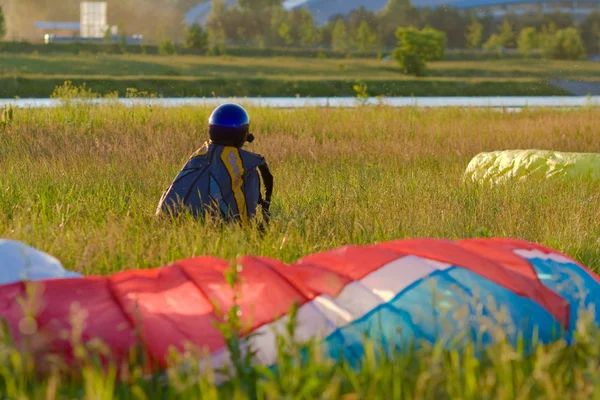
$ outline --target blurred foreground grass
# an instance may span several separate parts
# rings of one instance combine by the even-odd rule
[[[479,236],[512,236],[545,244],[571,255],[597,271],[600,267],[599,182],[527,182],[488,189],[462,183],[462,174],[471,157],[482,151],[515,148],[529,148],[593,152],[600,152],[600,111],[591,108],[574,111],[524,110],[520,113],[457,109],[424,110],[369,107],[354,109],[304,109],[294,110],[250,109],[256,141],[247,147],[266,156],[275,176],[273,221],[265,236],[231,227],[204,226],[190,219],[173,222],[155,219],[154,212],[160,195],[193,150],[204,142],[209,108],[175,108],[70,106],[55,109],[33,110],[19,109],[0,129],[0,237],[18,239],[58,257],[67,268],[89,274],[104,274],[126,269],[157,267],[178,259],[207,254],[232,259],[241,254],[265,255],[291,262],[304,255],[347,244],[364,244],[410,237],[461,238]],[[282,344],[280,374],[254,366],[219,389],[208,376],[177,361],[162,379],[146,379],[134,362],[125,383],[117,383],[117,372],[102,372],[84,352],[80,354],[82,365],[72,373],[55,366],[50,375],[39,377],[33,373],[34,360],[16,351],[7,340],[0,341],[0,389],[6,398],[52,398],[125,399],[162,398],[248,398],[252,392],[259,398],[425,398],[477,399],[558,398],[600,398],[598,334],[582,324],[579,344],[567,348],[562,342],[536,349],[530,356],[504,343],[477,359],[470,353],[447,352],[441,346],[382,358],[370,352],[358,373],[342,362],[334,365],[313,354],[303,365],[296,344]],[[191,351],[187,361],[195,359]]]
[[[7,340],[0,340],[0,392],[5,399],[268,399],[483,399],[600,399],[600,380],[598,373],[600,354],[600,331],[590,328],[589,319],[584,318],[577,331],[575,344],[568,346],[562,341],[544,345],[535,345],[531,351],[525,352],[521,342],[514,346],[502,340],[500,332],[496,343],[479,352],[469,344],[462,350],[447,349],[441,342],[396,350],[391,350],[371,341],[364,341],[365,353],[359,365],[351,365],[345,361],[334,362],[322,356],[318,343],[297,343],[292,340],[294,328],[277,336],[278,349],[277,368],[273,369],[253,364],[239,357],[239,369],[215,372],[210,366],[210,360],[205,352],[189,347],[181,353],[172,353],[166,368],[152,375],[145,374],[139,354],[132,353],[131,361],[119,369],[114,366],[100,368],[99,355],[104,354],[99,344],[83,345],[76,335],[72,336],[76,356],[70,369],[56,359],[49,361],[50,369],[43,375],[36,373],[36,360],[31,352],[16,350]],[[230,378],[216,382],[217,376]]]

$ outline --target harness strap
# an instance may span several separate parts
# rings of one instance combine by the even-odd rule
[[[265,187],[265,200],[262,199],[262,193],[259,201],[262,207],[263,211],[263,215],[265,222],[269,223],[270,219],[270,205],[273,189],[273,176],[269,169],[268,165],[265,163],[258,166],[259,171],[263,182]]]

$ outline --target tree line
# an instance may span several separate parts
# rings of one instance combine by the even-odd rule
[[[0,5],[0,39],[1,41],[4,37],[6,33],[5,19],[2,5]]]
[[[592,13],[578,25],[571,15],[558,12],[547,14],[535,11],[524,15],[507,15],[503,21],[488,15],[479,15],[472,11],[446,7],[417,9],[409,0],[389,0],[385,8],[378,12],[373,12],[362,7],[351,12],[347,15],[335,15],[324,25],[318,26],[310,12],[305,9],[285,10],[282,5],[283,0],[238,0],[234,6],[228,6],[224,0],[212,0],[212,10],[205,29],[197,26],[186,29],[206,38],[200,44],[209,47],[236,45],[262,47],[324,48],[342,51],[392,50],[397,44],[396,30],[400,27],[411,27],[417,29],[431,28],[445,33],[447,47],[458,49],[470,48],[501,49],[515,49],[527,47],[539,48],[545,46],[541,39],[557,32],[566,30],[569,37],[576,32],[586,53],[591,54],[600,52],[600,12]],[[186,37],[193,37],[194,33],[187,32]],[[535,36],[535,40],[525,43]]]
[[[600,12],[592,12],[580,23],[576,23],[572,15],[558,12],[552,13],[533,12],[518,16],[509,14],[502,20],[468,11],[447,7],[417,9],[409,0],[389,0],[385,8],[375,13],[362,7],[351,12],[347,15],[333,15],[326,24],[318,26],[310,12],[306,9],[284,10],[281,0],[238,0],[234,6],[226,4],[225,0],[212,0],[212,9],[205,28],[197,24],[183,29],[183,36],[163,31],[158,38],[162,52],[169,54],[176,51],[175,41],[183,41],[186,47],[219,54],[227,46],[308,48],[313,49],[330,49],[340,52],[373,51],[390,52],[398,46],[397,28],[411,28],[417,31],[428,29],[444,33],[444,47],[459,49],[465,48],[495,50],[501,53],[508,49],[516,49],[525,55],[540,53],[550,58],[576,59],[600,52]],[[5,17],[0,6],[0,41],[7,31]],[[189,6],[196,2],[192,0],[170,0],[170,2]],[[118,24],[122,35],[131,27],[124,24]],[[138,0],[123,0],[129,4]]]

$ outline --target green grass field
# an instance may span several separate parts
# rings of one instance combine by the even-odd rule
[[[256,140],[248,149],[264,154],[275,176],[273,220],[265,236],[231,227],[204,226],[190,219],[173,222],[156,219],[153,214],[161,194],[188,157],[205,140],[208,108],[165,109],[79,106],[44,110],[15,110],[14,119],[0,129],[0,237],[18,239],[58,257],[66,268],[88,274],[106,274],[121,270],[161,266],[175,260],[200,255],[212,255],[232,259],[241,254],[264,255],[291,262],[304,255],[347,244],[364,244],[410,237],[463,238],[481,236],[508,236],[539,242],[568,254],[600,272],[599,182],[533,182],[486,189],[464,184],[460,178],[470,159],[478,152],[514,148],[529,148],[593,152],[600,152],[600,111],[591,108],[574,111],[528,110],[518,113],[453,109],[431,110],[385,108],[276,110],[250,108]],[[599,349],[596,333],[581,328],[582,343],[569,349],[558,343],[527,357],[507,345],[494,348],[479,362],[470,355],[431,349],[419,354],[399,354],[378,363],[371,357],[360,372],[313,357],[304,367],[295,358],[282,361],[283,373],[274,377],[257,368],[219,389],[194,371],[169,370],[169,385],[133,374],[127,384],[115,384],[113,375],[100,373],[88,359],[78,378],[57,370],[48,377],[34,377],[31,361],[18,354],[5,340],[0,346],[0,386],[9,398],[47,398],[128,399],[177,397],[182,398],[247,398],[248,388],[257,385],[258,398],[373,398],[515,399],[520,398],[598,398],[600,385],[597,374]]]
[[[20,75],[27,77],[46,77],[51,76],[79,78],[173,77],[190,78],[228,78],[232,79],[251,78],[319,80],[345,77],[352,79],[365,78],[391,80],[403,78],[394,60],[386,61],[374,59],[317,59],[284,57],[258,58],[225,56],[215,57],[190,56],[110,55],[23,55],[5,54],[0,57],[0,74],[5,76]],[[489,61],[443,61],[431,63],[429,76],[437,78],[503,78],[507,79],[524,78],[534,79],[561,78],[575,79],[592,78],[600,79],[600,67],[598,63],[586,61],[510,60],[491,60]]]
[[[272,58],[176,56],[168,57],[144,55],[50,55],[0,54],[0,97],[48,97],[54,88],[67,79],[79,84],[85,82],[96,91],[103,94],[118,90],[122,96],[128,87],[149,91],[165,96],[325,96],[354,95],[353,85],[357,80],[367,82],[371,95],[401,96],[510,95],[560,95],[566,92],[547,84],[550,79],[588,80],[600,80],[600,64],[591,62],[532,60],[448,61],[431,63],[428,75],[418,79],[400,73],[395,62],[370,59],[321,59],[276,57]]]

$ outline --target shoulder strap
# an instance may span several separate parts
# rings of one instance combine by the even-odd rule
[[[270,171],[266,161],[258,166],[258,169],[261,175],[262,180],[265,186],[265,198],[260,200],[261,205],[263,210],[263,216],[267,224],[270,220],[270,205],[273,189],[273,185],[274,181],[272,173]]]

